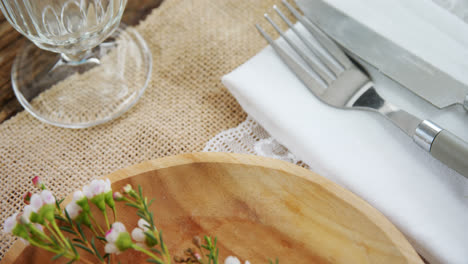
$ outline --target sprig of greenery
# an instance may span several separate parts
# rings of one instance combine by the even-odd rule
[[[162,231],[157,228],[154,222],[154,215],[149,209],[153,202],[143,195],[142,188],[139,184],[137,191],[130,185],[124,187],[124,196],[118,192],[114,193],[110,190],[102,194],[95,195],[93,199],[88,199],[82,194],[80,200],[74,201],[83,211],[73,211],[74,219],[71,218],[67,210],[63,210],[62,205],[64,199],[59,200],[50,193],[37,176],[33,181],[38,187],[49,195],[49,203],[42,205],[38,211],[34,210],[27,219],[21,215],[13,217],[15,225],[10,232],[14,235],[24,239],[32,245],[50,252],[54,253],[53,261],[62,258],[67,258],[71,264],[77,260],[87,264],[96,263],[111,263],[113,253],[131,249],[144,253],[149,257],[147,263],[170,264],[172,259],[167,246],[164,241]],[[205,236],[203,241],[198,237],[194,237],[192,241],[197,249],[189,248],[184,251],[185,257],[174,257],[175,263],[198,264],[219,264],[219,250],[216,237]],[[127,231],[122,223],[117,223],[115,201],[124,201],[126,205],[136,209],[136,213],[142,220],[138,222],[139,227],[134,229],[135,233],[134,239],[142,242],[144,236],[145,247],[135,242]],[[93,216],[90,209],[92,203],[104,214],[108,230],[111,225],[106,212],[106,207],[110,207],[114,214],[114,222],[111,229],[104,236],[104,232]],[[96,257],[95,262],[81,258],[78,250],[86,252]],[[96,245],[96,241],[106,244],[105,251],[110,253],[102,254]],[[27,204],[37,198],[28,193],[24,199]],[[92,236],[87,236],[83,229],[83,225],[92,232]],[[269,264],[279,264],[278,258],[274,263],[270,259]],[[111,185],[107,179],[107,188]],[[55,198],[55,204],[51,201]]]
[[[149,208],[155,200],[153,199],[148,202],[148,198],[143,195],[142,187],[138,184],[138,193],[129,185],[123,188],[125,196],[118,200],[125,201],[126,205],[137,209],[136,213],[141,219],[145,220],[148,224],[146,227],[148,230],[144,232],[146,239],[146,243],[149,247],[151,252],[144,250],[143,251],[141,247],[133,248],[144,253],[152,258],[146,261],[152,263],[165,264],[171,264],[171,256],[167,247],[164,242],[162,232],[158,230],[154,222],[154,217],[153,212],[150,211]],[[159,246],[159,249],[154,248],[155,246]]]
[[[219,264],[219,259],[218,261],[219,255],[219,249],[217,246],[217,239],[215,236],[214,240],[210,237],[206,236],[204,237],[205,241],[205,245],[200,246],[210,252],[206,255],[208,258],[208,264]]]

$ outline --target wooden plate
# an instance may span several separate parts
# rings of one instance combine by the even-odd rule
[[[298,166],[277,160],[255,156],[219,153],[196,153],[169,157],[143,163],[118,171],[107,176],[113,183],[113,189],[117,190],[129,183],[135,186],[142,185],[145,195],[157,199],[152,207],[156,220],[173,255],[180,255],[184,249],[190,246],[191,238],[196,235],[209,235],[218,237],[222,263],[227,255],[235,255],[248,260],[254,264],[267,263],[268,259],[278,257],[281,263],[347,263],[423,263],[405,238],[382,214],[355,195],[326,179]],[[26,247],[17,241],[1,263],[49,263],[51,256],[31,247]],[[130,230],[134,228],[138,219],[133,209],[120,205],[119,217]],[[143,255],[122,253],[122,263],[144,263]]]

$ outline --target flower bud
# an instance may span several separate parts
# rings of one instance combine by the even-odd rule
[[[128,193],[132,190],[132,186],[129,184],[128,184],[123,187],[123,191],[124,193]]]
[[[39,176],[35,176],[32,180],[32,182],[34,186],[43,190],[45,189],[45,185],[43,184],[42,180]]]
[[[120,192],[114,192],[113,195],[113,199],[117,201],[122,201],[124,197]]]
[[[145,235],[143,230],[142,229],[137,227],[138,228],[134,228],[131,234],[131,235],[133,239],[134,240],[138,242],[144,242],[146,238],[146,235]]]
[[[32,193],[30,192],[28,192],[23,195],[23,200],[25,204],[29,205],[31,200]]]
[[[151,226],[147,221],[141,218],[140,218],[138,222],[138,227],[144,231],[144,232],[148,231],[150,226]]]
[[[236,257],[232,256],[230,256],[226,258],[224,262],[224,264],[241,264],[240,260]]]

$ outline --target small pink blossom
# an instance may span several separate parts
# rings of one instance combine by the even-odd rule
[[[54,196],[51,191],[47,190],[42,190],[42,192],[40,193],[42,200],[44,204],[55,204],[56,201]]]
[[[116,243],[119,239],[120,243],[124,242],[123,243],[128,245],[132,245],[131,239],[129,235],[126,230],[125,226],[120,222],[114,222],[112,225],[111,229],[107,232],[105,237],[107,242],[105,246],[105,252],[110,254],[114,253],[118,254],[122,251],[127,249],[129,247],[123,248],[118,248]]]
[[[111,243],[115,243],[120,233],[125,232],[126,232],[126,228],[125,227],[122,223],[118,222],[114,222],[116,223],[113,223],[111,229],[107,232],[105,237],[106,237],[107,242]]]
[[[6,219],[4,223],[4,233],[6,233],[11,234],[11,233],[16,226],[17,224],[17,219],[18,213],[16,213]]]
[[[104,248],[105,252],[109,254],[120,253],[120,252],[117,247],[114,243],[107,243]]]
[[[82,210],[82,208],[78,205],[77,205],[75,201],[71,201],[65,208],[65,209],[67,213],[71,219],[76,219],[74,218],[78,217]]]
[[[97,195],[99,195],[111,191],[110,180],[108,179],[104,180],[100,180],[94,179],[89,185],[85,185],[83,188],[83,192],[85,196],[89,199],[91,199]]]
[[[30,205],[32,206],[33,210],[33,211],[37,213],[41,207],[42,207],[44,203],[40,194],[33,194],[31,197],[31,201]]]
[[[34,211],[34,207],[33,209],[32,205],[26,205],[23,210],[22,221],[24,221],[24,223],[29,223],[30,221],[30,216],[33,211]]]
[[[84,193],[82,191],[78,190],[79,191],[75,191],[73,195],[73,201],[78,201],[85,197]]]

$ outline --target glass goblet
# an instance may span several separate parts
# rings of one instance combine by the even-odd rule
[[[22,106],[35,117],[47,123],[62,127],[83,128],[103,123],[117,117],[133,106],[143,93],[148,84],[152,65],[151,54],[144,40],[135,30],[120,24],[127,0],[0,0],[0,9],[13,27],[33,42],[26,45],[17,55],[12,68],[11,79],[15,94]]]

